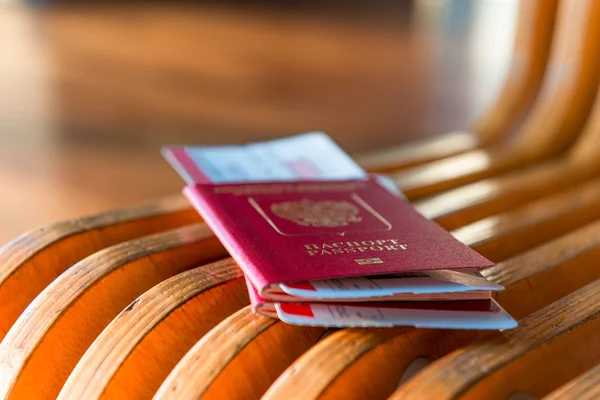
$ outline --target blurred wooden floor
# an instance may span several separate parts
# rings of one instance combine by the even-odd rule
[[[301,1],[277,9],[236,4],[230,5],[62,7],[33,10],[14,5],[0,7],[0,242],[41,224],[113,207],[129,205],[179,191],[182,183],[157,154],[160,145],[171,143],[229,143],[270,138],[315,129],[326,130],[349,151],[357,152],[464,127],[491,99],[502,82],[510,56],[516,8],[515,1],[423,0],[389,6],[389,2],[360,2],[344,9],[303,6]]]

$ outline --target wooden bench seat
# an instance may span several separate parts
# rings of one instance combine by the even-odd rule
[[[598,397],[600,353],[598,306],[600,298],[600,187],[598,149],[600,145],[600,0],[562,1],[533,0],[521,4],[515,52],[519,56],[495,105],[478,118],[469,132],[457,132],[394,150],[373,153],[358,159],[370,171],[388,171],[422,214],[440,224],[457,238],[499,264],[482,272],[489,279],[507,288],[494,296],[521,323],[517,329],[501,332],[420,329],[407,327],[387,329],[331,329],[293,326],[252,313],[242,273],[198,215],[180,195],[148,205],[58,223],[28,232],[0,248],[0,398],[7,399],[233,399],[394,398],[435,399],[502,398],[517,395],[563,399]]]
[[[322,340],[325,329],[294,327],[253,314],[249,311],[246,291],[238,268],[230,259],[206,264],[227,254],[203,224],[191,225],[116,244],[89,256],[69,268],[57,261],[65,271],[38,295],[17,320],[0,346],[0,361],[3,373],[0,387],[5,398],[70,398],[149,398],[196,398],[200,393],[209,398],[231,398],[245,392],[250,399],[266,393],[273,398],[291,395],[308,398],[354,393],[356,398],[366,395],[382,398],[392,393],[405,372],[402,366],[425,354],[434,359],[470,343],[485,334],[471,331],[457,331],[449,335],[442,331],[399,328],[386,330],[350,329],[334,332]],[[553,240],[520,255],[521,248],[503,253],[501,259],[509,258],[484,273],[491,279],[508,287],[496,297],[514,316],[523,317],[600,277],[596,263],[600,233],[600,222],[589,224],[571,232],[590,218],[597,219],[596,182],[590,181],[578,190],[559,193],[498,216],[489,216],[490,220],[514,220],[509,229],[497,229],[498,237],[475,224],[465,241],[477,243],[478,233],[501,248],[509,244],[523,231],[533,240],[523,246]],[[35,242],[38,249],[51,249],[69,242],[72,247],[87,236],[85,228],[75,235],[58,224],[43,231],[49,240]],[[160,216],[170,215],[181,224],[182,215],[190,212],[188,206],[175,199],[175,207],[168,212],[159,206],[151,207]],[[579,223],[554,230],[554,234],[547,236],[547,227],[572,212],[580,212]],[[143,213],[135,237],[154,232],[154,220]],[[103,214],[100,218],[129,230],[122,211]],[[21,238],[6,248],[22,254],[31,241]],[[39,250],[22,259],[22,265],[36,264],[44,255]],[[104,230],[90,224],[88,232],[93,238],[103,235]],[[368,385],[369,379],[377,376],[388,384]],[[106,229],[107,235],[114,235],[114,230]],[[109,239],[96,239],[109,244]],[[313,384],[303,385],[308,378]],[[535,239],[538,231],[542,239]]]

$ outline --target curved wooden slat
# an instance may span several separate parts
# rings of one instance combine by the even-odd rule
[[[521,170],[490,178],[443,193],[415,203],[416,208],[424,215],[450,230],[456,229],[500,212],[505,211],[559,191],[564,191],[595,177],[600,173],[600,160],[593,151],[600,147],[600,98],[598,99],[580,140],[565,156]]]
[[[466,131],[454,131],[447,133],[438,135],[413,142],[405,143],[397,147],[386,149],[377,150],[369,153],[356,155],[355,158],[360,165],[369,170],[385,173],[396,172],[400,170],[425,164],[476,149],[481,145],[481,141],[476,134]]]
[[[444,355],[471,341],[475,335],[486,335],[482,332],[415,329],[402,329],[395,333],[386,332],[382,334],[372,330],[356,329],[349,332],[342,330],[332,334],[301,357],[271,387],[265,398],[289,398],[296,395],[300,398],[385,398],[394,390],[407,366],[417,357],[422,356],[434,359]],[[600,270],[596,261],[600,251],[600,222],[596,222],[516,257],[483,271],[487,278],[506,287],[505,291],[499,292],[495,298],[515,317],[520,318],[541,308],[593,280],[600,278]],[[341,360],[333,365],[326,361],[337,356]],[[362,334],[368,339],[356,344]],[[310,380],[312,385],[303,385]]]
[[[418,199],[438,193],[537,161],[565,150],[576,140],[592,107],[598,86],[600,66],[600,4],[593,0],[572,2],[562,2],[559,6],[556,38],[553,44],[550,62],[539,97],[524,123],[516,134],[516,141],[508,146],[493,147],[488,150],[477,150],[431,163],[425,166],[408,169],[395,176],[396,181],[410,199]]]
[[[452,231],[454,237],[473,248],[493,261],[498,262],[537,246],[582,226],[589,222],[600,218],[600,204],[597,200],[600,196],[600,180],[595,180],[583,184],[571,189],[533,202],[505,213],[494,215]]]
[[[268,321],[263,317],[253,314],[248,307],[220,324],[190,350],[162,384],[154,399],[194,399],[198,398],[215,399],[259,398],[269,386],[289,364],[318,341],[326,331],[326,328],[293,326],[274,320]],[[237,332],[243,326],[249,327]]]
[[[532,107],[541,87],[549,58],[559,2],[547,2],[543,0],[539,2],[519,2],[519,11],[512,55],[511,65],[504,86],[496,99],[485,112],[474,121],[468,131],[477,133],[481,143],[485,146],[496,144],[502,140],[506,139],[506,133],[514,129]]]
[[[433,363],[398,389],[390,399],[468,399],[495,398],[506,398],[514,393],[522,393],[531,396],[543,396],[567,381],[600,362],[600,342],[598,338],[600,325],[600,279],[533,314],[521,320],[518,328],[500,333],[455,352]]]
[[[600,364],[576,378],[544,397],[544,400],[594,400],[600,398]]]
[[[67,270],[54,281],[31,303],[9,331],[0,345],[0,397],[27,398],[46,398],[55,397],[79,359],[91,343],[119,312],[140,295],[153,286],[168,278],[181,272],[225,256],[226,252],[205,225],[198,224],[145,237],[116,245],[95,253]]]
[[[600,147],[600,97],[596,103],[578,143],[562,157],[518,171],[513,172],[460,187],[415,203],[416,208],[424,215],[450,230],[459,228],[497,213],[508,210],[547,195],[571,188],[597,176],[600,172],[600,161],[594,150]]]
[[[150,398],[176,364],[197,341],[216,324],[249,303],[241,271],[231,258],[178,274],[160,283],[139,297],[118,316],[98,337],[86,352],[70,375],[60,394],[59,399],[94,399],[103,396],[110,398]],[[167,346],[157,345],[167,342]]]
[[[161,399],[201,398],[217,375],[221,373],[232,359],[255,337],[276,323],[276,319],[253,315],[251,307],[245,307],[216,327],[190,350],[177,365],[160,387],[154,398]],[[213,358],[216,362],[202,362],[202,355]]]
[[[492,178],[485,179],[428,198],[415,203],[415,207],[425,216],[434,220],[449,230],[453,230],[500,212],[506,211],[523,204],[564,189],[582,182],[590,176],[579,176],[566,160],[559,159],[553,161]]]
[[[568,189],[589,179],[597,177],[600,173],[600,160],[597,156],[597,151],[600,147],[600,96],[597,96],[593,109],[578,142],[563,156],[528,168],[472,183],[426,199],[415,204],[421,213],[433,219],[448,229],[454,229],[493,214],[504,211],[557,191]]]
[[[558,1],[536,0],[520,2],[511,66],[501,91],[488,108],[464,131],[457,131],[405,144],[400,147],[378,151],[358,157],[359,163],[374,171],[387,172],[422,164],[474,149],[481,146],[488,146],[504,139],[507,133],[511,131],[531,107],[541,85],[549,53]]]
[[[115,210],[77,219],[61,222],[27,232],[0,248],[0,341],[6,333],[31,301],[51,282],[66,269],[76,262],[101,249],[124,241],[200,221],[198,216],[181,195],[146,205],[120,210]]]

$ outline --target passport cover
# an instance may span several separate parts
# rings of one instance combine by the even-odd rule
[[[278,283],[384,274],[396,274],[426,270],[470,268],[485,268],[494,264],[456,239],[448,232],[433,222],[420,215],[412,205],[391,193],[372,177],[367,180],[308,182],[287,182],[224,184],[198,184],[186,187],[184,193],[248,277],[260,296],[266,299],[278,290]]]

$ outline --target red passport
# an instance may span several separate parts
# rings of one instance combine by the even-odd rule
[[[262,298],[277,300],[289,296],[281,291],[279,284],[311,281],[326,279],[409,273],[417,271],[485,268],[494,264],[457,240],[444,229],[419,214],[412,205],[386,189],[374,177],[366,180],[339,181],[220,184],[197,184],[186,188],[184,192],[247,276]]]

